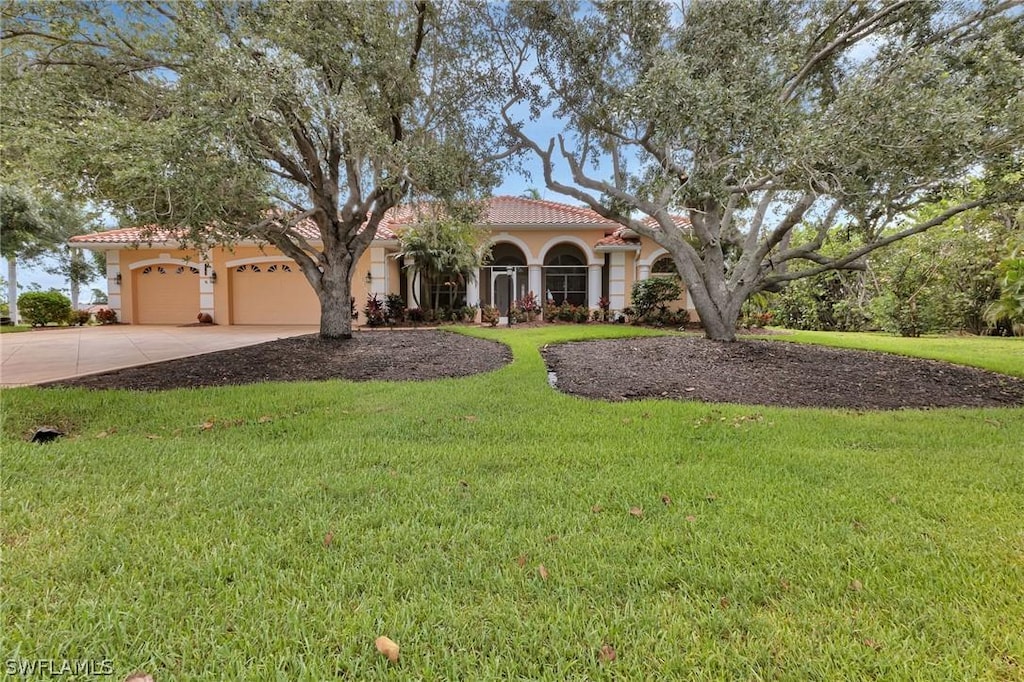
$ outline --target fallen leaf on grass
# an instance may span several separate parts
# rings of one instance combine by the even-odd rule
[[[696,521],[696,517],[692,515],[687,515],[685,518],[686,521],[692,523]]]
[[[207,431],[213,429],[214,425],[215,425],[213,421],[206,421],[199,425],[199,431]]]
[[[333,532],[329,532],[324,535],[323,544],[325,547],[329,547],[333,540],[334,534]]]
[[[882,646],[879,642],[870,638],[866,638],[861,642],[866,646],[876,651],[881,650]]]
[[[270,422],[274,420],[273,419],[272,417],[268,415],[263,415],[258,418],[258,423],[261,424],[265,424]]]
[[[521,568],[525,567],[526,563],[527,563],[528,559],[527,555],[522,554],[517,557],[516,561],[517,565]]]
[[[161,436],[154,434],[147,434],[145,437],[150,440],[159,439],[161,438]]]
[[[610,644],[604,643],[601,648],[598,657],[600,662],[605,663],[614,661],[617,657],[617,654],[614,648]]]
[[[473,422],[477,421],[477,416],[475,415],[465,415],[464,417],[465,421],[469,422]]]
[[[670,506],[672,502],[671,498],[668,494],[663,494],[660,499],[662,503],[666,506]]]
[[[385,636],[379,636],[375,641],[375,645],[378,652],[385,656],[392,663],[398,663],[400,647],[392,640]]]
[[[642,508],[638,507],[632,507],[628,510],[630,515],[636,518],[642,518],[644,513]]]
[[[789,580],[785,579],[780,579],[779,584],[782,590],[787,591],[791,590],[791,584]]]
[[[864,589],[860,580],[854,579],[848,586],[849,590],[856,592],[860,592]]]
[[[537,571],[539,576],[543,581],[547,581],[549,577],[549,571],[543,564],[539,564]]]
[[[731,602],[728,598],[723,596],[719,602],[719,606],[723,609],[727,609],[731,606]]]
[[[553,543],[558,541],[560,539],[558,535],[554,534],[553,534],[546,537],[546,541],[549,543]]]
[[[594,504],[591,508],[591,512],[596,514],[597,513],[601,513],[599,512],[603,511],[603,507],[600,505]]]
[[[717,501],[718,497],[715,493],[711,493],[707,495],[706,494],[705,500],[708,502],[712,502]]]

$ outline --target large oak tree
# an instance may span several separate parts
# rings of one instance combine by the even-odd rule
[[[495,183],[497,166],[507,155],[485,156],[501,142],[491,102],[498,85],[481,66],[491,45],[476,19],[480,9],[475,3],[270,1],[193,3],[141,1],[131,2],[4,3],[2,33],[4,79],[2,173],[85,196],[129,222],[181,229],[182,239],[200,244],[251,238],[268,241],[296,261],[321,300],[321,336],[345,338],[351,335],[350,288],[353,269],[388,210],[413,196],[446,202],[464,202],[477,197]],[[311,220],[317,239],[307,238],[295,225]]]
[[[732,340],[743,302],[759,291],[779,290],[791,281],[830,270],[863,267],[864,255],[981,206],[1022,201],[1021,153],[1024,140],[1024,15],[1017,1],[980,3],[847,0],[694,0],[673,5],[656,0],[581,4],[572,0],[514,3],[510,11],[491,13],[495,35],[513,74],[514,98],[504,110],[508,131],[532,150],[542,163],[547,186],[656,241],[672,255],[710,339]],[[512,116],[520,102],[532,102],[535,112],[546,106],[566,127],[555,139],[537,139]],[[821,249],[835,230],[855,231],[857,247],[838,253]],[[940,198],[952,199],[943,213],[921,221],[913,220],[913,208]],[[971,179],[986,176],[983,197],[963,191]],[[682,232],[671,215],[682,211],[690,218],[691,230]]]

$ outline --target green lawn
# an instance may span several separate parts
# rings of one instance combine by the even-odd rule
[[[774,337],[786,340],[849,348],[881,351],[898,354],[941,360],[979,367],[1002,373],[1024,377],[1024,338],[1019,337],[1013,338],[962,336],[928,336],[917,338],[907,338],[881,333],[853,333],[845,332],[787,331],[785,337]]]
[[[5,326],[0,326],[0,334],[26,332],[31,331],[33,327],[26,325],[7,325]]]
[[[149,394],[21,389],[3,390],[3,658],[111,659],[118,679],[139,668],[161,679],[545,679],[1020,679],[1024,671],[1024,454],[1024,410],[956,410],[871,413],[722,406],[662,401],[610,404],[567,397],[549,389],[537,346],[570,338],[638,333],[628,328],[557,326],[525,330],[473,330],[513,346],[515,363],[489,375],[427,383],[283,384]],[[44,422],[73,430],[73,437],[47,446],[25,444],[22,434]],[[402,658],[394,667],[373,650],[381,633],[400,643]],[[1008,354],[974,338],[975,354]],[[598,661],[604,643],[616,650],[616,661]]]

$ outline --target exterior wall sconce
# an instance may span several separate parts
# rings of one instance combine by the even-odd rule
[[[367,285],[371,284],[373,279],[372,272],[368,271],[365,276],[364,280]]]
[[[120,286],[122,283],[122,274],[118,271],[115,278],[116,284]]]
[[[211,284],[216,284],[217,280],[217,275],[216,271],[212,271],[209,276],[209,280]]]

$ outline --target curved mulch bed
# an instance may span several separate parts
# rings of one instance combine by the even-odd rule
[[[161,390],[178,388],[249,384],[268,381],[377,380],[426,380],[451,377],[462,377],[497,369],[511,361],[511,351],[503,344],[442,330],[360,332],[347,341],[321,341],[317,335],[288,338],[250,346],[50,383],[46,386],[70,386],[103,389]]]
[[[569,394],[608,400],[663,398],[777,406],[882,409],[944,407],[1003,407],[1024,405],[1024,380],[959,365],[881,353],[772,341],[745,340],[732,343],[719,343],[693,337],[654,337],[565,343],[547,346],[541,351],[557,388]]]

